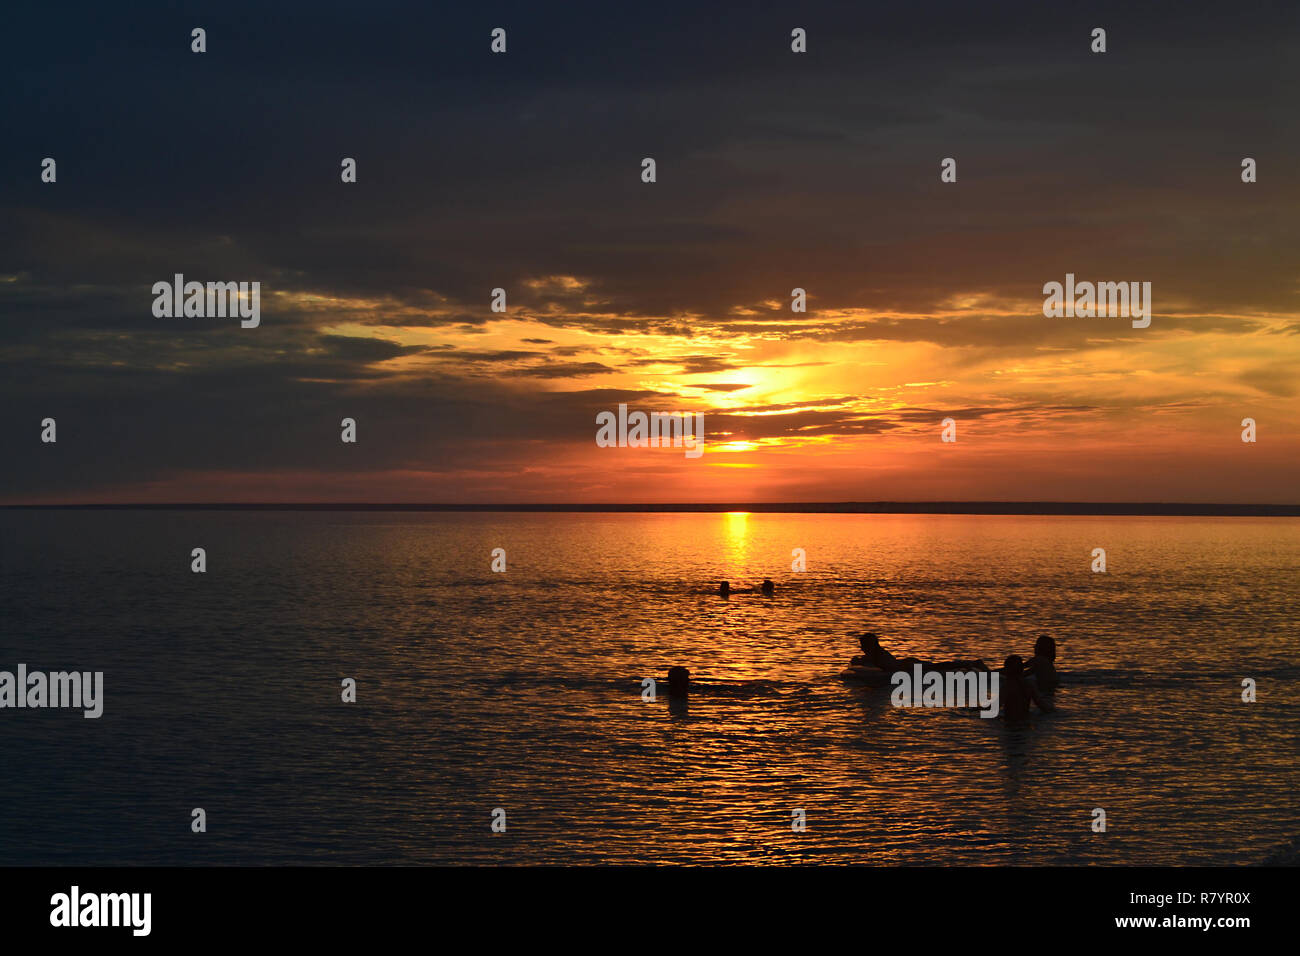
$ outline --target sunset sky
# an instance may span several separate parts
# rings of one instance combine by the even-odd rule
[[[12,10],[0,47],[8,71],[0,168],[0,417],[6,440],[0,502],[655,502],[909,500],[1037,500],[1292,503],[1300,502],[1300,254],[1295,10],[1177,5],[1177,21],[1105,4],[1052,11],[1050,4],[736,5],[729,14],[695,5],[477,5],[469,12],[308,3],[299,17],[224,4],[212,13],[68,6]],[[1119,319],[1044,318],[1042,286],[1069,273],[1086,280],[1151,281],[1155,316],[1146,330]],[[179,272],[196,281],[261,281],[261,327],[243,330],[236,319],[154,318],[150,286]],[[597,448],[595,415],[618,407],[705,413],[706,451]],[[341,158],[357,158],[358,183],[339,182]],[[491,55],[489,31],[508,30],[508,53]],[[790,52],[791,28],[808,30],[808,54]],[[208,30],[208,53],[190,53],[192,27]],[[1108,53],[1089,52],[1094,26],[1108,29]],[[39,182],[43,157],[58,160],[58,183]],[[341,418],[357,419],[358,443],[339,441]],[[58,444],[40,443],[44,417],[58,420]],[[1241,183],[1242,158],[1258,160],[1258,183]],[[791,313],[792,288],[808,290],[808,313]],[[958,182],[940,183],[942,158],[957,159]],[[658,182],[641,183],[641,158],[656,158]],[[944,417],[958,421],[958,442],[939,442]],[[1240,441],[1242,418],[1257,420],[1258,443]],[[492,288],[506,289],[508,312],[489,311]]]

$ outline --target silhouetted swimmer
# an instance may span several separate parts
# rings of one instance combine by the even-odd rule
[[[851,665],[875,667],[888,673],[894,673],[900,671],[911,671],[918,663],[924,671],[989,671],[987,665],[980,659],[947,661],[926,661],[913,657],[898,659],[879,644],[878,636],[873,633],[865,633],[860,638],[860,645],[864,655],[851,658]]]
[[[718,587],[717,592],[721,597],[726,598],[734,594],[746,594],[755,593],[760,589],[752,588],[735,588],[731,587],[728,581],[722,581]]]
[[[892,672],[903,669],[904,664],[880,646],[877,635],[873,633],[864,633],[860,638],[860,646],[863,652],[862,656],[856,656],[851,659],[851,665],[875,667],[888,672]]]
[[[1040,694],[1051,695],[1059,685],[1059,678],[1054,663],[1057,654],[1056,641],[1050,635],[1042,635],[1035,641],[1034,654],[1024,665],[1026,676]]]
[[[1054,709],[1050,702],[1044,701],[1030,681],[1026,680],[1024,673],[1024,663],[1020,655],[1012,654],[1006,658],[1000,677],[999,695],[1002,706],[1002,716],[1009,721],[1021,721],[1028,718],[1031,703],[1037,704],[1042,711],[1050,711]]]
[[[1006,658],[1001,676],[999,692],[1002,706],[1002,716],[1008,720],[1023,720],[1028,718],[1030,707],[1029,689],[1024,679],[1022,657],[1013,653]]]
[[[689,695],[690,681],[689,670],[682,666],[669,667],[668,675],[669,698],[684,700]]]
[[[764,579],[761,586],[761,591],[764,595],[771,596],[774,592],[774,583],[769,579]]]

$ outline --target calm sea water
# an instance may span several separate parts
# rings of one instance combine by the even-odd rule
[[[1293,859],[1300,820],[1300,626],[1300,522],[1287,519],[746,515],[0,512],[0,668],[104,670],[105,716],[87,721],[76,711],[0,710],[0,864],[825,862],[885,864],[1244,864]],[[899,653],[1000,659],[1051,633],[1060,645],[1058,711],[1019,729],[963,711],[892,709],[887,690],[848,686],[837,676],[866,628]],[[719,686],[682,707],[641,700],[641,680],[678,663]],[[741,586],[773,577],[776,596],[703,594],[724,577]],[[191,548],[207,548],[208,573],[190,573]],[[1107,549],[1109,574],[1090,573],[1092,548]],[[340,702],[341,678],[357,678],[358,703]],[[1241,703],[1242,678],[1258,680],[1259,702]],[[192,808],[206,809],[208,833],[191,833]],[[490,551],[505,548],[508,572],[490,572]],[[790,572],[792,548],[807,550],[807,572]],[[1094,807],[1106,809],[1108,832],[1090,831]],[[507,833],[489,831],[496,807],[506,809]],[[793,809],[806,810],[808,832],[791,832]]]

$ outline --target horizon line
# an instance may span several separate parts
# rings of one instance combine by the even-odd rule
[[[820,513],[1039,515],[1300,517],[1300,504],[1012,501],[936,501],[914,502],[882,501],[849,501],[841,502],[623,503],[519,503],[231,502],[0,504],[0,510],[83,510],[350,511],[596,513],[719,513],[738,512],[761,513]]]

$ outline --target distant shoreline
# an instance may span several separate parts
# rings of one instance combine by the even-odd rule
[[[722,513],[733,512],[819,514],[926,514],[1082,516],[1165,516],[1300,517],[1300,505],[1048,502],[797,502],[637,504],[572,504],[320,503],[261,503],[188,503],[154,504],[147,503],[19,504],[0,505],[0,510],[172,511],[467,512],[562,513]]]

